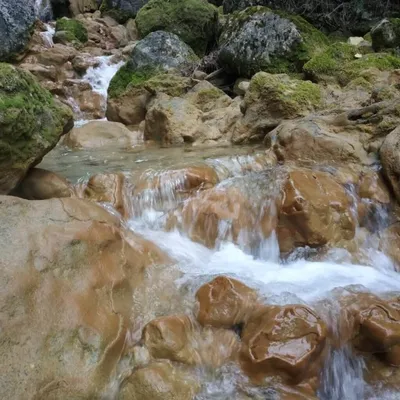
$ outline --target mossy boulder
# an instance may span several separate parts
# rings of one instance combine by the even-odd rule
[[[133,50],[128,62],[120,69],[110,82],[108,93],[110,97],[116,97],[122,94],[129,85],[139,85],[146,81],[150,78],[162,72],[169,71],[174,71],[179,75],[190,75],[193,70],[199,61],[198,58],[191,48],[179,39],[179,37],[169,32],[158,31],[151,33],[138,43]]]
[[[372,40],[372,44],[375,51],[381,51],[382,49],[395,48],[400,48],[400,18],[394,18],[390,19],[384,19],[372,29],[370,33]]]
[[[111,17],[121,24],[125,23],[131,18],[135,18],[138,12],[149,0],[103,0],[101,3],[100,9],[103,15],[107,15]]]
[[[23,51],[28,43],[33,31],[33,26],[35,22],[35,4],[34,0],[17,1],[13,0],[2,0],[0,3],[0,35],[1,39],[0,48],[0,61],[6,61],[15,59],[19,53]]]
[[[227,71],[238,76],[249,77],[260,71],[275,73],[299,72],[304,64],[311,59],[313,55],[327,47],[328,41],[325,35],[299,16],[292,16],[282,12],[273,12],[265,7],[251,7],[242,11],[234,13],[228,17],[219,40],[220,48],[218,61]]]
[[[0,194],[6,194],[15,187],[29,169],[40,162],[44,155],[56,145],[61,135],[73,127],[73,117],[71,109],[54,101],[50,93],[39,85],[36,79],[30,73],[9,64],[0,63]]]
[[[204,55],[207,49],[213,42],[215,38],[218,26],[218,12],[216,7],[204,0],[151,0],[137,13],[136,22],[139,32],[143,37],[154,31],[161,30],[176,34],[200,56]]]
[[[362,55],[359,48],[345,43],[338,43],[332,45],[322,53],[316,55],[308,62],[304,66],[304,71],[309,78],[317,82],[326,81],[334,81],[346,86],[351,81],[363,75],[366,69],[375,68],[382,70],[392,70],[400,68],[400,58],[394,55],[386,53],[374,53]]]
[[[259,72],[251,79],[249,88],[246,93],[243,101],[241,105],[241,109],[244,115],[240,122],[236,125],[232,139],[233,143],[253,142],[262,141],[266,134],[276,127],[284,120],[290,120],[306,115],[322,106],[322,94],[319,86],[309,81],[305,81],[292,78],[285,74],[271,74],[263,72]]]
[[[64,17],[65,18],[58,19],[56,25],[56,33],[64,32],[63,37],[70,42],[85,44],[88,40],[88,33],[86,28],[83,23],[75,19],[71,19]]]

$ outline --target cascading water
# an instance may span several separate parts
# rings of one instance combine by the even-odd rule
[[[52,9],[50,0],[35,0],[35,10],[36,14],[40,20],[44,21],[48,21],[52,19],[53,15],[52,13]]]

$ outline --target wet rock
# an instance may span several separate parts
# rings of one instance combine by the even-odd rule
[[[255,291],[237,280],[223,276],[219,276],[210,282],[200,287],[196,294],[196,298],[199,304],[199,310],[197,316],[198,321],[205,326],[212,326],[218,328],[232,328],[236,325],[244,324],[247,321],[257,302],[257,295]]]
[[[3,249],[0,265],[0,277],[4,284],[1,292],[2,316],[2,339],[0,346],[2,356],[0,394],[2,398],[24,398],[28,392],[31,397],[64,399],[106,397],[108,388],[115,383],[117,369],[123,374],[130,374],[130,367],[120,361],[123,356],[128,330],[132,329],[133,292],[140,287],[144,270],[157,263],[165,264],[169,262],[162,252],[150,243],[133,234],[126,239],[117,219],[95,204],[77,199],[59,199],[40,201],[29,201],[7,196],[0,199],[0,218],[1,226],[0,243]]]
[[[65,137],[63,143],[69,147],[74,148],[98,148],[107,146],[114,147],[130,147],[138,143],[138,133],[129,130],[121,123],[105,121],[93,121],[81,127],[75,128],[67,135]]]
[[[277,230],[278,241],[281,252],[286,252],[300,246],[319,247],[328,244],[333,245],[339,242],[353,239],[355,232],[355,219],[351,210],[351,200],[343,187],[328,173],[317,171],[297,169],[289,172],[289,176],[283,188],[283,203],[279,213],[279,220]]]
[[[77,50],[72,47],[67,46],[60,44],[55,44],[55,46],[37,55],[38,63],[48,66],[60,66],[64,64],[69,61],[73,60],[77,54]]]
[[[249,78],[257,72],[262,71],[273,73],[283,73],[301,71],[302,66],[317,51],[326,46],[327,40],[324,35],[300,17],[292,17],[272,12],[269,8],[259,7],[253,7],[237,13],[231,14],[224,25],[219,42],[220,48],[218,60],[220,65],[227,71],[237,76]]]
[[[99,60],[93,57],[88,53],[82,53],[78,55],[72,60],[72,65],[75,71],[76,71],[81,74],[83,74],[91,67],[96,67],[100,64]]]
[[[33,26],[35,22],[35,4],[34,0],[27,0],[24,2],[16,2],[12,0],[1,0],[0,5],[0,35],[3,39],[0,45],[0,61],[7,61],[14,58],[24,50],[28,43],[31,36]]]
[[[231,181],[228,187],[222,183],[214,188],[200,193],[195,197],[188,199],[184,204],[169,215],[168,228],[177,228],[187,233],[192,240],[211,248],[226,240],[232,241],[238,244],[249,253],[255,254],[259,252],[262,241],[270,236],[276,226],[280,198],[279,193],[279,183],[281,178],[278,171],[267,175],[255,174],[250,177],[242,177]]]
[[[377,202],[381,204],[390,204],[390,194],[383,181],[381,177],[378,173],[369,172],[362,174],[359,184],[358,193],[361,199],[369,199],[373,201]]]
[[[385,19],[379,22],[371,31],[372,44],[375,51],[379,51],[386,48],[395,48],[400,47],[400,18],[394,18],[392,19]]]
[[[69,182],[62,177],[52,172],[38,168],[34,168],[30,170],[16,188],[12,190],[11,195],[23,198],[29,200],[44,200],[54,198],[61,198],[70,197],[72,194],[72,188]]]
[[[70,109],[54,100],[49,92],[41,87],[37,81],[30,73],[7,64],[0,64],[0,96],[2,100],[0,104],[0,129],[2,136],[0,151],[0,193],[6,194],[17,185],[29,169],[40,162],[44,155],[50,151],[57,143],[60,137],[72,128],[72,113]]]
[[[89,180],[83,189],[78,187],[78,196],[87,199],[97,202],[102,202],[109,203],[124,217],[128,216],[130,211],[128,206],[129,202],[125,190],[126,177],[121,173],[108,173],[106,174],[97,174],[89,178]]]
[[[322,355],[326,341],[327,329],[323,321],[310,308],[299,305],[290,305],[288,306],[265,306],[254,312],[244,327],[242,334],[242,367],[253,379],[259,379],[268,375],[278,375],[292,383],[298,383],[307,378],[318,375],[322,366]]]
[[[306,115],[320,106],[322,102],[321,90],[318,86],[310,82],[293,79],[286,75],[274,75],[263,72],[260,72],[253,76],[241,107],[244,116],[237,124],[234,130],[232,139],[234,143],[241,143],[245,141],[260,141],[271,130],[277,126],[282,120],[293,119]]]
[[[217,32],[217,22],[218,18],[217,9],[212,5],[207,2],[200,0],[172,0],[167,3],[161,0],[150,0],[138,13],[136,20],[137,27],[142,37],[143,37],[154,31],[161,30],[176,34],[200,56],[204,55],[206,51],[213,41]]]
[[[174,366],[171,362],[156,362],[135,371],[127,381],[121,392],[120,396],[121,400],[192,400],[198,390],[198,385],[194,379],[188,374]]]
[[[400,202],[400,135],[400,127],[394,130],[386,137],[380,150],[380,157],[383,169],[383,172],[389,184],[395,195],[396,199]]]
[[[208,328],[200,328],[187,316],[170,316],[157,318],[146,325],[143,331],[142,340],[152,356],[159,359],[167,359],[192,365],[196,365],[207,364],[216,367],[221,365],[230,358],[234,350],[238,351],[239,347],[237,337],[233,332],[225,330],[215,330]]]
[[[77,103],[79,104],[80,111],[84,113],[86,118],[91,120],[100,119],[105,116],[104,109],[104,104],[105,100],[101,94],[92,90],[85,90],[80,93],[77,99]]]
[[[390,257],[396,264],[400,269],[400,223],[397,222],[391,225],[382,232],[380,236],[381,236],[380,247],[384,253]]]

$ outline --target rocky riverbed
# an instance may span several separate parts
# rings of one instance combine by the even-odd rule
[[[0,203],[0,375],[1,399],[245,400],[397,400],[400,395],[400,11],[399,2],[350,1],[210,0],[27,0],[23,2],[0,0]]]

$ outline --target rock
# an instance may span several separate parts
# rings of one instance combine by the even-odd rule
[[[79,74],[83,74],[91,67],[95,67],[99,66],[100,62],[99,60],[87,53],[82,53],[78,55],[72,60],[72,65],[75,71],[79,73]]]
[[[116,26],[111,28],[111,37],[115,40],[116,44],[116,47],[123,47],[127,45],[129,41],[128,39],[128,35],[127,30],[123,25],[118,25]]]
[[[72,188],[68,181],[62,177],[52,172],[37,168],[31,168],[26,175],[16,188],[12,190],[11,195],[23,198],[29,200],[45,200],[53,198],[61,198],[70,197],[72,194]]]
[[[257,72],[262,71],[273,73],[283,73],[301,71],[302,66],[318,51],[324,48],[327,43],[326,37],[300,17],[293,17],[275,13],[264,7],[254,7],[241,12],[235,13],[229,16],[227,21],[224,25],[219,42],[220,48],[218,62],[228,72],[237,76],[249,78]]]
[[[208,48],[215,39],[217,31],[217,22],[218,18],[217,9],[206,1],[200,0],[171,0],[167,2],[160,0],[151,0],[137,13],[136,22],[139,33],[143,37],[154,31],[162,30],[176,34],[200,56],[203,56]]]
[[[291,170],[283,188],[283,203],[279,213],[279,219],[276,231],[281,252],[288,252],[299,246],[320,247],[328,244],[333,246],[339,242],[353,239],[355,235],[356,223],[351,207],[351,199],[344,189],[329,173],[302,169]]]
[[[81,112],[84,113],[87,119],[100,119],[104,117],[104,109],[103,111],[104,103],[104,97],[99,93],[92,90],[81,91],[77,100]]]
[[[202,329],[186,315],[176,316],[161,317],[154,320],[147,324],[143,330],[142,341],[149,351],[150,355],[157,359],[166,359],[192,365],[196,365],[207,364],[215,368],[223,364],[231,357],[233,352],[239,350],[238,341],[237,337],[233,331],[221,330],[215,330],[208,328]]]
[[[23,2],[16,2],[12,0],[0,0],[0,35],[3,39],[0,45],[0,61],[8,61],[15,58],[17,54],[22,52],[27,45],[31,36],[33,26],[35,22],[35,4],[34,0],[27,0]]]
[[[37,55],[38,63],[48,66],[61,66],[69,61],[72,61],[77,55],[77,50],[72,47],[67,46],[60,44],[55,44],[55,46]]]
[[[390,186],[393,191],[398,202],[400,202],[400,126],[393,131],[386,137],[380,150],[380,158],[382,165],[384,174]]]
[[[183,371],[179,369],[169,362],[154,362],[148,366],[138,369],[130,376],[122,390],[120,396],[120,400],[192,400],[198,390],[198,386],[193,378]]]
[[[372,172],[368,172],[362,174],[360,178],[358,190],[358,194],[361,199],[368,199],[377,202],[381,204],[390,204],[390,194],[383,181],[380,175],[376,173]]]
[[[257,295],[255,291],[237,280],[223,276],[219,276],[208,283],[200,287],[196,294],[196,298],[199,304],[199,310],[197,316],[198,321],[205,326],[212,326],[218,328],[232,328],[236,325],[242,324],[247,321],[257,302]]]
[[[250,81],[246,79],[242,78],[240,78],[236,80],[235,83],[233,90],[236,95],[240,96],[244,96],[245,94],[248,90],[250,86]]]
[[[27,64],[21,64],[18,66],[26,71],[28,71],[35,76],[38,80],[42,81],[43,80],[47,80],[56,81],[57,79],[57,71],[55,66],[46,66],[39,64],[31,64],[25,63]]]
[[[127,32],[128,40],[131,41],[137,41],[139,38],[139,34],[137,28],[136,23],[134,19],[129,19],[125,25]]]
[[[387,228],[382,232],[380,236],[381,236],[380,247],[384,253],[390,257],[396,264],[398,268],[397,270],[400,271],[400,223],[397,222]]]
[[[362,76],[365,70],[372,68],[376,68],[382,71],[391,71],[400,68],[400,57],[385,53],[366,54],[359,58],[357,55],[361,49],[346,43],[336,43],[316,55],[304,65],[303,69],[307,76],[314,81],[319,82],[337,82],[343,86],[346,85],[353,80]]]
[[[353,163],[366,165],[370,165],[375,161],[373,156],[369,154],[362,142],[362,132],[358,132],[350,126],[346,130],[346,126],[340,124],[336,124],[324,118],[318,118],[311,117],[300,120],[284,122],[266,136],[264,142],[273,149],[279,160],[284,161],[290,161],[288,160],[307,162],[308,161],[324,163],[334,162],[335,163]],[[313,142],[313,146],[309,145]]]
[[[280,124],[281,120],[294,119],[308,114],[312,111],[321,106],[322,100],[321,90],[318,86],[308,81],[302,81],[293,79],[286,75],[274,75],[263,72],[260,72],[253,76],[241,107],[244,117],[238,122],[233,133],[233,143],[240,143],[246,141],[260,141],[267,133]]]
[[[108,92],[111,97],[116,97],[124,92],[129,84],[139,85],[153,76],[165,71],[173,70],[178,73],[188,76],[192,73],[198,60],[197,56],[193,52],[187,45],[180,40],[177,36],[166,32],[158,31],[149,34],[135,46],[127,64],[120,69],[111,81]]]
[[[279,195],[282,170],[278,169],[264,174],[255,174],[250,177],[238,177],[230,180],[228,185],[221,184],[211,189],[201,192],[195,197],[188,199],[184,204],[169,215],[168,228],[174,227],[183,231],[194,241],[211,248],[227,240],[238,244],[249,253],[256,254],[260,252],[260,246],[264,239],[268,238],[276,227],[280,196]]]
[[[70,9],[73,15],[75,16],[77,15],[96,11],[98,8],[98,1],[94,0],[69,0],[70,4]]]
[[[385,19],[379,22],[371,31],[372,45],[375,51],[381,51],[382,49],[395,48],[400,48],[400,18],[394,18],[392,19]]]
[[[121,24],[127,22],[131,18],[135,18],[138,12],[149,0],[104,0],[100,8],[103,14],[111,16],[113,18]]]
[[[39,163],[43,157],[56,145],[60,137],[71,129],[73,122],[71,109],[54,100],[49,92],[41,87],[34,77],[29,73],[21,69],[16,68],[8,64],[0,64],[0,129],[1,133],[0,152],[0,194],[6,194],[17,185],[29,169]]]
[[[264,306],[254,312],[243,328],[242,336],[242,366],[247,374],[256,379],[270,375],[281,376],[291,383],[298,383],[307,378],[319,375],[323,360],[322,355],[325,345],[327,333],[327,328],[323,321],[310,308],[300,305],[292,305],[288,306]]]
[[[108,173],[104,174],[98,174],[91,176],[84,189],[79,191],[78,195],[83,198],[98,202],[110,203],[123,217],[127,217],[130,212],[128,197],[125,191],[125,185],[126,179],[123,173]]]
[[[0,393],[1,399],[25,398],[27,392],[32,397],[66,399],[106,397],[110,395],[109,388],[116,381],[115,371],[130,375],[131,369],[123,360],[126,335],[133,329],[134,319],[133,293],[140,288],[145,270],[156,264],[166,264],[170,262],[160,250],[150,243],[133,234],[120,230],[118,218],[113,217],[100,206],[78,199],[58,199],[39,201],[28,201],[8,196],[0,199],[1,245],[3,249],[0,264],[0,277],[3,283],[1,294],[2,314],[2,338],[0,349],[2,355]]]
[[[353,46],[358,46],[365,41],[363,37],[349,37],[347,43]]]
[[[121,123],[105,121],[94,121],[86,124],[81,127],[75,128],[67,135],[65,137],[63,143],[67,146],[73,148],[98,148],[107,146],[114,147],[131,147],[138,143],[138,134],[129,130]]]
[[[299,0],[295,2],[287,2],[280,0],[223,0],[223,8],[225,13],[231,13],[237,10],[243,10],[248,7],[253,6],[264,6],[289,12],[295,15],[301,15],[323,30],[333,32],[351,32],[356,35],[361,36],[365,35],[379,19],[389,16],[397,16],[400,12],[400,4],[395,0],[390,0],[383,6],[374,0],[366,0],[361,4],[356,0],[350,0],[344,3],[340,0],[333,0],[321,4],[320,0]]]
[[[64,17],[58,20],[56,24],[56,33],[61,31],[65,32],[64,37],[70,42],[74,42],[83,44],[88,41],[88,35],[87,30],[83,24],[83,23],[78,20],[74,19],[69,19]]]

